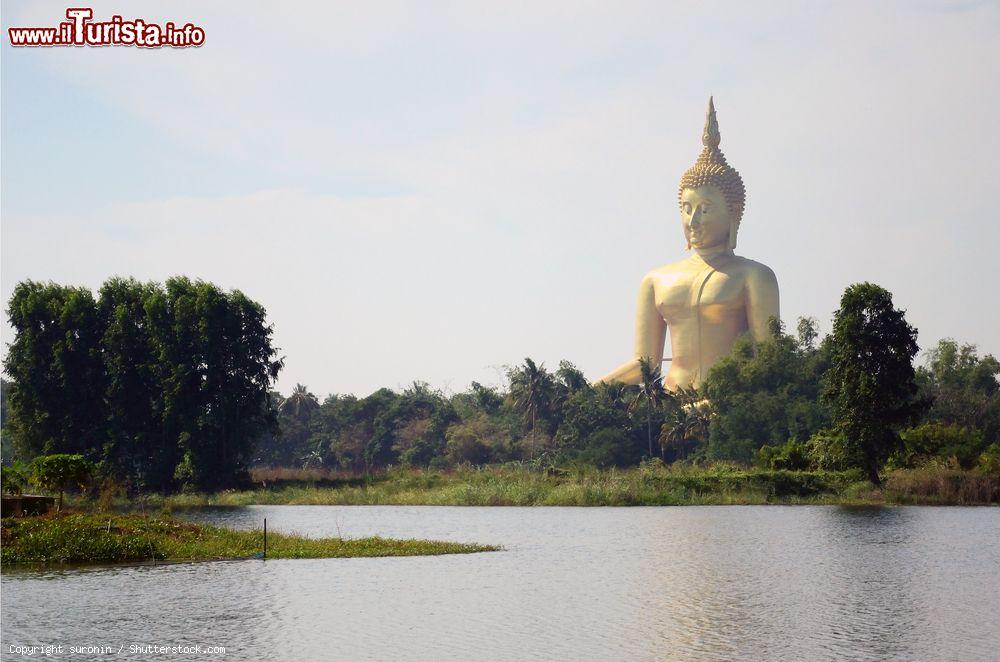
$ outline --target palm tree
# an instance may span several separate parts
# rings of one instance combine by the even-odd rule
[[[573,394],[589,387],[589,383],[584,375],[575,365],[568,361],[562,360],[555,374],[558,395],[560,400],[564,400]]]
[[[321,443],[300,458],[302,469],[309,469],[315,467],[321,467],[324,462],[324,456]]]
[[[626,401],[628,393],[628,387],[622,382],[615,381],[613,382],[599,382],[595,387],[598,393],[615,407],[626,406]]]
[[[653,458],[652,431],[652,414],[654,409],[659,409],[667,396],[662,383],[659,367],[654,365],[650,359],[644,357],[639,359],[642,382],[629,408],[632,414],[644,402],[646,406],[646,416],[649,458]]]
[[[293,390],[291,395],[287,398],[279,405],[279,410],[282,414],[289,415],[300,421],[309,416],[314,410],[318,409],[320,405],[316,396],[310,392],[306,386],[297,383]]]
[[[661,443],[661,453],[665,460],[667,444],[676,447],[679,453],[685,453],[686,442],[693,440],[703,440],[707,435],[709,423],[709,416],[704,407],[704,400],[700,399],[696,391],[682,388],[669,395],[670,399],[677,405],[672,425],[665,435],[665,443]]]
[[[509,372],[510,382],[510,391],[515,406],[530,422],[532,439],[533,443],[539,416],[543,418],[548,414],[552,401],[555,389],[555,382],[551,374],[545,370],[544,365],[536,365],[530,358],[526,358],[523,366]]]

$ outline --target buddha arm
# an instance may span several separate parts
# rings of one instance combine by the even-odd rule
[[[746,296],[748,328],[755,342],[761,342],[770,338],[769,320],[773,317],[780,320],[779,309],[779,295],[778,286],[773,270],[761,264],[758,269],[752,270],[747,278],[746,289]]]
[[[666,329],[666,323],[655,306],[653,278],[647,275],[643,280],[639,290],[637,309],[635,347],[634,357],[597,381],[610,382],[616,381],[638,385],[641,381],[640,357],[650,359],[655,369],[659,370],[662,364]]]

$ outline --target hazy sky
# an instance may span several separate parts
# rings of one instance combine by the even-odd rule
[[[844,287],[866,279],[890,289],[926,348],[949,336],[1000,356],[1000,166],[1000,4],[993,2],[662,2],[316,3],[90,2],[98,19],[115,15],[203,25],[207,42],[199,49],[10,48],[7,27],[57,25],[68,4],[4,0],[2,22],[2,298],[23,278],[97,287],[113,274],[160,281],[179,273],[241,290],[265,306],[286,363],[279,388],[305,382],[318,396],[404,386],[416,379],[458,391],[474,380],[497,384],[500,367],[530,356],[553,368],[565,357],[595,379],[630,357],[636,289],[645,271],[685,255],[675,194],[679,176],[697,157],[708,95],[715,95],[724,153],[746,182],[748,199],[737,252],[771,266],[779,279],[783,320],[815,315],[826,333]]]

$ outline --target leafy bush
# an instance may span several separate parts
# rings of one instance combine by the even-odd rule
[[[625,466],[634,461],[635,449],[635,443],[625,432],[618,428],[602,428],[587,436],[582,448],[568,450],[564,454],[566,460],[580,462],[601,468],[606,468],[614,466]]]
[[[980,456],[987,448],[982,432],[953,424],[944,424],[935,422],[908,429],[901,432],[903,447],[892,456],[891,465],[900,468],[913,468],[921,466],[936,458],[947,462],[954,457],[953,463],[965,469],[970,469],[976,466]]]
[[[810,462],[816,469],[826,471],[842,471],[859,465],[860,461],[855,450],[849,447],[843,434],[825,428],[813,435],[808,441]]]
[[[805,470],[810,468],[810,447],[808,443],[800,442],[793,437],[781,446],[767,445],[760,448],[757,452],[755,462],[759,467],[777,470]]]
[[[12,465],[4,465],[0,471],[0,481],[4,493],[14,495],[23,493],[24,488],[28,486],[28,470],[22,463],[16,463]]]
[[[509,433],[499,422],[492,419],[484,412],[478,412],[466,420],[450,425],[445,434],[445,457],[452,466],[466,463],[475,465],[498,461],[508,458],[512,453],[512,441]]]
[[[989,446],[979,457],[977,466],[980,471],[991,474],[1000,474],[1000,444],[994,443]]]
[[[618,398],[607,388],[601,389],[584,389],[573,394],[563,404],[563,420],[557,431],[556,440],[561,448],[582,449],[590,444],[589,439],[595,432],[604,429],[627,429],[629,425],[628,411],[623,398]]]

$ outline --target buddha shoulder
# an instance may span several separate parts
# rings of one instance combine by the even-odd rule
[[[752,300],[761,301],[772,301],[776,304],[779,294],[779,289],[776,277],[772,269],[759,262],[739,256],[734,256],[731,263],[718,269],[742,289],[745,294]]]
[[[775,274],[771,268],[761,263],[751,259],[736,255],[734,255],[732,260],[731,267],[733,274],[742,277],[750,286],[767,287],[777,287],[777,282]]]

